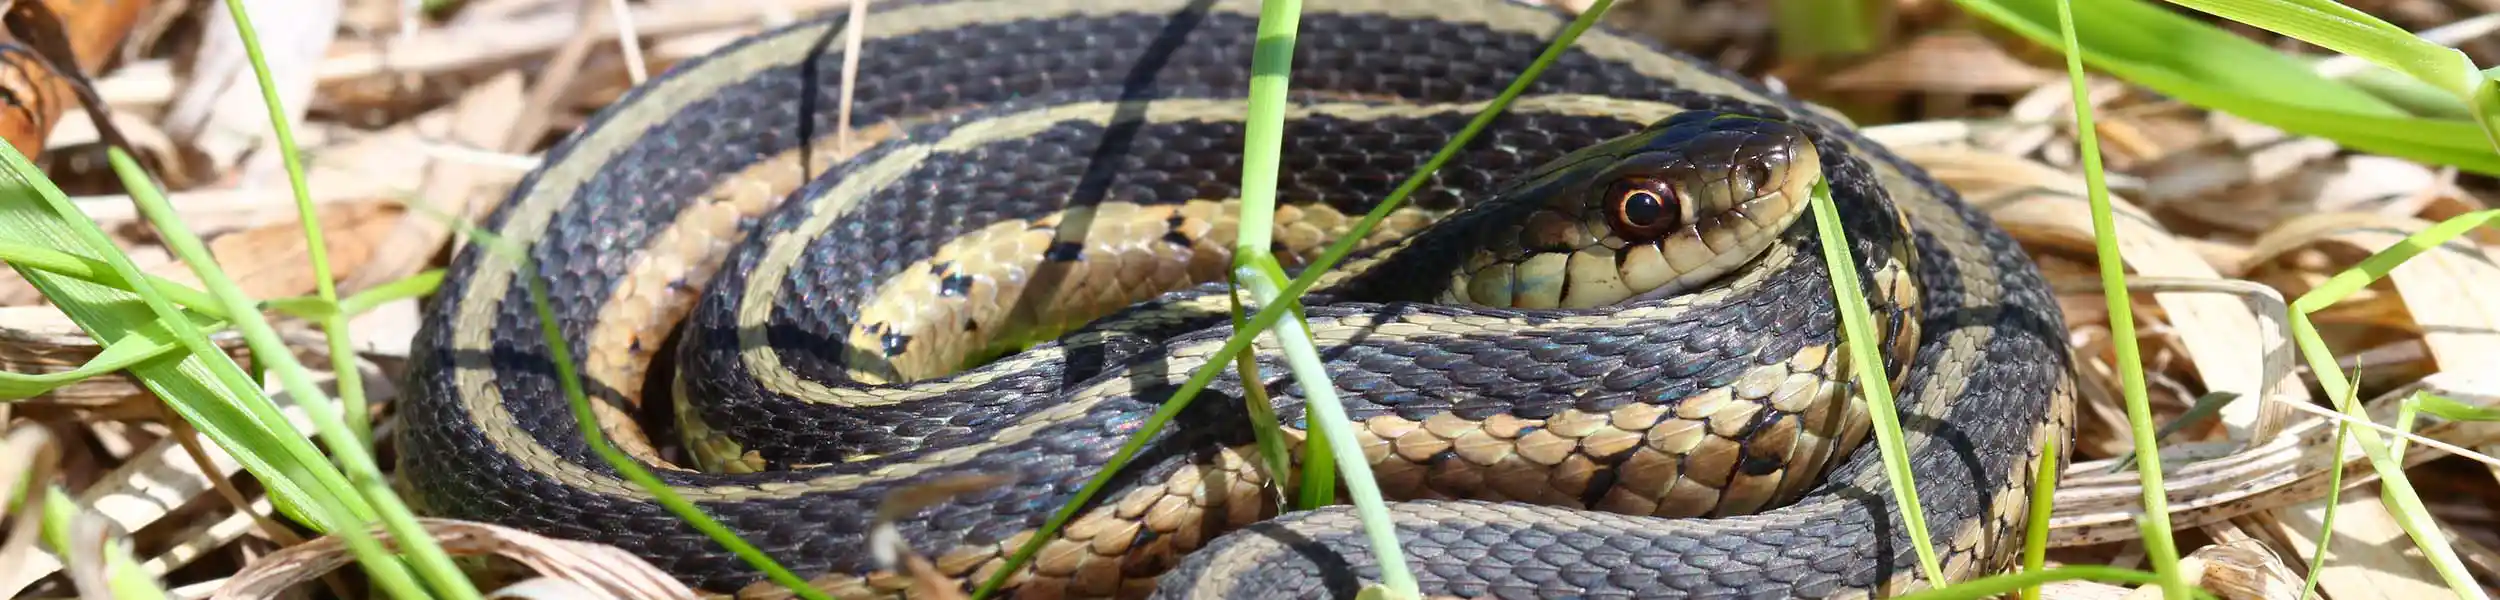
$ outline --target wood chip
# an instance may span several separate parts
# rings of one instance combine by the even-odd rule
[[[1897,48],[1826,78],[1822,84],[1834,90],[1859,91],[1886,91],[1953,94],[1988,94],[2011,93],[2066,80],[2061,73],[2033,66],[2013,57],[1989,39],[1973,32],[1951,31],[1921,36]]]
[[[468,92],[454,106],[443,131],[426,133],[445,138],[448,144],[499,151],[519,150],[505,139],[513,131],[522,100],[523,83],[518,72],[506,72]],[[401,219],[381,240],[373,263],[349,273],[340,285],[342,293],[352,293],[415,274],[425,268],[453,234],[452,226],[432,214],[416,213]],[[430,161],[416,201],[437,214],[474,219],[494,206],[493,198],[512,181],[516,173],[454,161]]]
[[[2026,243],[2089,252],[2093,242],[2089,201],[2080,178],[2029,160],[1993,153],[1945,147],[1900,148],[1903,156],[1931,171]],[[2284,401],[2306,401],[2306,393],[2289,371],[2279,374],[2270,387],[2264,368],[2266,353],[2289,351],[2281,346],[2267,346],[2256,310],[2237,297],[2210,293],[2161,293],[2153,296],[2207,390],[2233,392],[2244,398],[2259,398],[2270,388]],[[2220,281],[2220,273],[2151,218],[2121,198],[2111,198],[2120,252],[2134,276]],[[2279,429],[2289,410],[2269,402],[2233,402],[2220,415],[2236,441],[2261,441]]]
[[[2491,373],[2500,368],[2500,268],[2491,255],[2465,242],[2453,242],[2424,252],[2391,271],[2382,286],[2393,286],[2402,302],[2404,312],[2442,370],[2464,373]],[[2319,245],[2339,246],[2359,252],[2378,252],[2434,224],[2424,220],[2370,213],[2308,215],[2287,221],[2258,239],[2251,248],[2251,265],[2281,260],[2293,251]]]
[[[520,530],[480,523],[421,517],[419,524],[453,556],[495,555],[508,558],[545,577],[557,578],[594,591],[598,597],[625,599],[678,599],[695,597],[693,591],[635,555],[614,547],[548,538]],[[343,542],[333,535],[306,542],[256,559],[233,576],[213,597],[222,600],[272,600],[296,586],[355,561]],[[390,535],[377,529],[374,534],[390,548],[397,548]]]
[[[164,119],[168,133],[203,152],[214,168],[249,182],[275,181],[284,175],[274,141],[272,123],[252,66],[229,10],[207,11],[203,42]],[[315,67],[334,38],[341,10],[339,2],[297,2],[286,0],[245,0],[260,49],[291,124],[300,123],[316,83]]]

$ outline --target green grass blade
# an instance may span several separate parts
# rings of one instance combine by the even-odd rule
[[[144,387],[166,402],[169,409],[223,449],[263,483],[277,510],[320,531],[340,534],[379,586],[404,598],[423,594],[403,565],[380,550],[364,527],[374,518],[374,509],[314,445],[306,439],[238,365],[193,328],[167,328],[186,351],[160,360],[139,362],[128,369]],[[62,251],[108,265],[112,273],[131,288],[127,290],[14,264],[24,278],[91,337],[108,345],[138,333],[148,323],[198,320],[197,313],[178,310],[96,225],[15,148],[0,146],[0,226],[0,236]]]
[[[2444,244],[2474,228],[2500,220],[2500,210],[2484,210],[2441,221],[2361,260],[2357,265],[2336,274],[2290,304],[2289,326],[2296,345],[2309,363],[2320,387],[2338,403],[2337,409],[2358,422],[2370,419],[2358,402],[2347,400],[2355,397],[2353,384],[2337,367],[2335,358],[2308,315],[2330,306],[2384,276],[2405,261]],[[2399,524],[2450,589],[2461,597],[2480,600],[2489,596],[2465,568],[2412,485],[2402,465],[2376,430],[2368,427],[2347,428],[2380,478],[2382,492]]]
[[[736,534],[676,492],[606,438],[591,407],[568,344],[562,338],[557,319],[546,297],[545,282],[529,259],[528,251],[467,221],[420,205],[409,205],[413,210],[446,224],[469,238],[478,250],[489,253],[490,258],[511,261],[523,280],[557,379],[585,445],[617,471],[618,475],[653,496],[653,501],[727,549],[771,580],[793,591],[795,596],[812,600],[829,600],[828,596]],[[427,277],[409,278],[422,284]]]
[[[1259,386],[1245,386],[1245,414],[1250,420],[1262,467],[1280,488],[1287,482],[1293,465],[1289,450],[1282,434],[1282,427],[1264,388]],[[1333,482],[1333,462],[1324,474],[1316,466],[1304,474],[1304,486],[1294,503],[1279,503],[1307,508],[1326,505],[1334,495],[1322,496],[1313,493],[1313,489],[1326,489],[1333,492],[1334,485],[1307,485],[1312,481]],[[1255,356],[1246,353],[1235,356],[1235,369],[1243,381],[1262,381]],[[1241,291],[1237,283],[1230,286],[1232,310],[1231,321],[1239,331],[1247,321],[1241,312],[1240,299]]]
[[[1451,141],[1327,249],[1322,256],[1278,292],[1279,298],[1298,298],[1325,273],[1351,253],[1355,246],[1471,141],[1537,79],[1583,33],[1592,26],[1609,10],[1615,0],[1598,0],[1573,20],[1533,63],[1453,137]],[[1268,329],[1290,312],[1288,303],[1273,303],[1261,306],[1234,335],[1140,426],[1139,432],[1112,455],[1103,468],[1026,543],[974,593],[977,600],[995,592],[1009,576],[1027,564],[1040,547],[1134,457],[1149,437],[1155,434],[1194,399],[1232,359],[1253,344],[1257,333]]]
[[[308,261],[319,298],[334,305],[338,300],[334,281],[327,256],[327,245],[308,187],[304,167],[275,83],[257,39],[256,31],[241,0],[226,0],[226,5],[256,77],[279,150],[281,160],[287,171],[299,219],[305,235]],[[325,334],[345,423],[356,439],[371,443],[371,416],[365,397],[350,331],[343,316],[334,313],[318,321]]]
[[[793,591],[799,597],[814,600],[830,600],[829,596],[772,559],[759,548],[741,538],[674,491],[611,443],[600,429],[577,372],[568,346],[564,341],[556,318],[546,297],[545,283],[534,268],[524,268],[530,297],[539,322],[541,331],[578,428],[589,446],[626,479],[652,494],[657,502],[761,571],[770,579]]]
[[[1244,163],[1240,184],[1242,189],[1234,256],[1234,273],[1261,273],[1259,266],[1276,262],[1271,254],[1276,182],[1280,163],[1284,113],[1287,108],[1291,64],[1302,6],[1299,0],[1266,0],[1261,6],[1254,45],[1245,117]],[[1302,484],[1296,505],[1305,509],[1334,503],[1335,455],[1327,451],[1331,444],[1324,430],[1312,430],[1304,450]],[[1242,381],[1257,381],[1254,359],[1240,356]],[[1269,415],[1260,421],[1273,423],[1272,406],[1254,403],[1248,410]],[[1281,438],[1281,430],[1257,432],[1261,438]],[[1264,391],[1245,395],[1248,400],[1264,399]],[[1233,319],[1238,327],[1242,320],[1237,309]],[[1291,320],[1300,321],[1298,307]]]
[[[38,246],[0,240],[0,259],[15,265],[43,270],[107,286],[128,289],[133,287],[106,262]],[[153,287],[170,300],[189,310],[220,319],[228,318],[216,301],[206,293],[168,279],[152,275],[143,275]]]
[[[2485,407],[2471,405],[2442,396],[2422,391],[2414,396],[2412,404],[2422,411],[2452,421],[2468,421],[2477,422],[2500,421],[2500,407]]]
[[[2471,60],[2460,51],[2424,40],[2408,31],[2363,12],[2329,0],[2167,0],[2178,5],[2312,43],[2337,53],[2360,57],[2449,91],[2459,98],[2469,97],[2480,78]]]
[[[2235,392],[2217,391],[2202,395],[2182,414],[2162,424],[2153,434],[2156,446],[2170,436],[2190,425],[2211,417],[2241,396]],[[2104,473],[2114,473],[2132,467],[2136,450],[2129,449],[2116,456]]]
[[[2044,442],[2042,450],[2042,463],[2037,467],[2031,501],[2027,514],[2022,573],[2039,572],[2045,570],[2045,557],[2048,546],[2049,521],[2054,509],[2054,493],[2064,471],[2058,463],[2057,439],[2052,438]],[[2040,586],[2023,586],[2021,593],[2022,600],[2040,600]]]
[[[365,445],[367,438],[358,436],[305,368],[299,364],[271,325],[256,310],[257,303],[216,264],[202,240],[193,234],[130,155],[117,148],[108,150],[108,159],[140,211],[151,222],[166,247],[186,264],[234,319],[258,364],[267,365],[296,403],[311,415],[316,431],[356,492],[374,507],[376,515],[413,562],[418,572],[437,593],[454,598],[477,598],[479,593],[390,487]],[[387,555],[361,526],[337,531],[351,546],[368,545],[376,557]]]
[[[143,362],[161,357],[181,349],[180,343],[174,340],[174,335],[165,330],[163,321],[150,321],[142,324],[129,336],[110,344],[104,345],[97,355],[75,369],[52,373],[32,374],[0,373],[0,403],[34,397],[83,380],[124,370]],[[203,333],[213,330],[214,326],[201,327]]]
[[[353,295],[340,302],[338,313],[348,316],[362,315],[384,304],[402,300],[419,298],[432,294],[442,283],[445,273],[442,269],[433,269],[379,285]]]
[[[2092,217],[2098,268],[2107,310],[2114,356],[2141,482],[2146,535],[2143,544],[2168,599],[2185,600],[2190,588],[2178,571],[2179,555],[2172,532],[2153,419],[2125,279],[2124,260],[2117,243],[2114,217],[2098,149],[2091,105],[2083,71],[2083,52],[2064,52],[2074,100],[2075,124]],[[2076,23],[2070,0],[2055,0],[2063,49],[2079,48]]]
[[[319,530],[359,530],[373,512],[309,440],[305,440],[251,380],[201,332],[172,327],[184,355],[137,363],[129,371],[174,411],[261,480],[277,509]],[[103,230],[12,147],[0,150],[0,235],[102,263],[122,282],[130,282],[130,291],[11,262],[13,268],[84,331],[108,347],[142,331],[150,322],[192,320],[192,325],[205,325],[195,312],[183,312],[158,291]],[[372,567],[381,585],[413,581],[394,563]]]
[[[1394,598],[1419,598],[1421,593],[1396,540],[1396,529],[1362,448],[1352,442],[1356,438],[1337,392],[1325,372],[1324,362],[1304,322],[1299,319],[1280,319],[1273,329],[1295,378],[1304,389],[1306,418],[1311,430],[1323,432],[1326,439],[1335,441],[1326,445],[1344,472],[1343,479],[1359,516],[1381,574],[1380,585]],[[1236,277],[1245,280],[1262,305],[1278,301],[1282,271],[1271,259],[1264,269],[1242,269]],[[1310,482],[1314,485],[1327,485],[1331,482]]]
[[[2075,16],[2080,51],[2086,64],[2183,102],[2231,114],[2298,134],[2324,137],[2358,150],[2441,164],[2487,174],[2500,174],[2500,157],[2493,153],[2493,140],[2480,123],[2467,120],[2416,117],[2356,86],[2319,75],[2305,60],[2277,53],[2242,37],[2196,21],[2145,0],[2095,0],[2078,7]],[[1960,7],[2046,47],[2068,49],[2058,28],[2057,9],[2051,0],[1955,0]]]
[[[1810,202],[1840,315],[1852,375],[1865,400],[1886,474],[1922,570],[1932,587],[1949,585],[1941,568],[1919,498],[1888,377],[1883,371],[1884,362],[1877,350],[1883,340],[1875,334],[1857,270],[1835,202],[1831,197],[1827,180],[1816,182]]]
[[[441,284],[444,274],[442,269],[432,269],[418,274],[381,284],[335,303],[316,297],[309,296],[273,299],[262,302],[264,307],[287,315],[310,319],[323,319],[335,316],[353,317],[370,311],[384,304],[400,300],[420,298],[433,293]]]
[[[2095,0],[2072,7],[2074,27],[2085,64],[2134,81],[2138,73],[2153,72],[2240,94],[2262,95],[2298,106],[2343,113],[2394,117],[2404,114],[2394,106],[2359,89],[2316,73],[2308,63],[2146,0]],[[2069,49],[2061,32],[2060,3],[2055,0],[1955,0],[1958,5],[2049,49]]]
[[[2321,521],[2321,529],[2317,537],[2317,549],[2309,562],[2298,599],[2311,598],[2324,567],[2324,562],[2328,553],[2324,550],[2332,538],[2335,520],[2339,508],[2345,470],[2345,461],[2341,459],[2353,425],[2348,422],[2338,421],[2333,446],[2337,458],[2330,467],[2326,497],[2323,501],[2325,507]]]
[[[2370,15],[2329,0],[2171,0],[2178,4],[2258,27],[2376,63],[2385,68],[2402,73],[2447,92],[2471,110],[2471,120],[2483,134],[2489,148],[2500,149],[2500,84],[2478,70],[2462,51],[2436,44]]]
[[[2411,235],[2388,248],[2365,258],[2352,267],[2337,273],[2290,303],[2290,310],[2298,314],[2314,313],[2337,303],[2391,273],[2393,269],[2416,256],[2456,238],[2473,229],[2500,221],[2500,208],[2469,213],[2442,221]]]

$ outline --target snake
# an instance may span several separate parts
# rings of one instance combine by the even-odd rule
[[[826,596],[909,597],[927,577],[968,592],[997,575],[1009,597],[1349,598],[1386,577],[1363,514],[1346,502],[1300,509],[1302,452],[1325,402],[1338,407],[1387,512],[1374,517],[1422,594],[1436,598],[1870,598],[1930,587],[1872,434],[1875,406],[1853,376],[1860,353],[1892,401],[1939,575],[1954,582],[2011,567],[2038,464],[2070,445],[2075,382],[2059,309],[2034,262],[1983,212],[1831,111],[1610,26],[1590,27],[1397,205],[1385,200],[1502,95],[1574,18],[1554,8],[1493,0],[1337,0],[1299,13],[1272,189],[1244,189],[1260,3],[1247,0],[898,0],[775,26],[670,66],[564,137],[478,225],[487,243],[457,252],[423,311],[396,414],[396,480],[419,511],[620,548],[708,596],[790,597],[791,591],[600,458],[611,443],[688,504]],[[1170,401],[1214,360],[1256,297],[1230,283],[1246,197],[1273,195],[1268,254],[1295,276],[1345,248],[1293,307],[1308,354],[1264,334],[1185,403]],[[1826,188],[1853,263],[1831,268],[1808,198]],[[1863,289],[1871,336],[1845,341],[1835,272]],[[1273,417],[1289,468],[1273,469],[1253,423]],[[561,378],[577,374],[596,428],[582,426]],[[1318,365],[1325,387],[1300,380],[1295,364]],[[1100,493],[1078,504],[1078,491],[1106,472]],[[1142,440],[1117,471],[1109,463],[1132,438]],[[1028,542],[1039,550],[1001,576]],[[1065,525],[1033,542],[1063,508]]]

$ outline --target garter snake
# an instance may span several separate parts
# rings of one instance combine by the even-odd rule
[[[483,225],[530,261],[461,251],[427,310],[400,410],[400,475],[422,511],[616,545],[711,593],[771,596],[779,590],[592,455],[558,386],[523,276],[537,277],[611,438],[651,464],[669,487],[784,564],[840,598],[896,593],[905,580],[875,567],[869,525],[884,498],[953,476],[1003,475],[1008,481],[898,518],[894,532],[945,574],[975,583],[998,568],[1230,335],[1225,287],[1241,168],[1243,97],[1258,6],[1249,0],[878,1],[865,22],[850,122],[863,138],[855,155],[836,141],[843,17],[785,25],[686,62],[630,92],[554,148]],[[2042,442],[2069,435],[2072,389],[2059,312],[2029,258],[1979,211],[1831,116],[1683,56],[1598,28],[1582,38],[1305,299],[1305,319],[1391,504],[1405,556],[1429,594],[1510,597],[1845,597],[1895,593],[1923,585],[1848,375],[1827,268],[1802,193],[1817,179],[1830,184],[1871,306],[1930,530],[1953,577],[2008,565]],[[1313,3],[1302,17],[1286,123],[1275,250],[1291,267],[1306,263],[1437,150],[1542,51],[1566,14],[1497,1],[1366,0]],[[1349,509],[1279,513],[1251,454],[1242,381],[1229,373],[1204,390],[1013,581],[1019,596],[1343,597],[1378,573]],[[649,395],[668,405],[696,468],[663,461],[629,418]],[[1273,344],[1256,346],[1262,386],[1290,431],[1305,426],[1302,393]]]

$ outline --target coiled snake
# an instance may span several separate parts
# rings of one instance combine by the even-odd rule
[[[627,95],[553,150],[485,226],[527,252],[612,438],[655,462],[628,418],[648,395],[674,407],[697,469],[659,463],[663,480],[747,540],[841,598],[898,593],[905,580],[874,567],[869,528],[879,503],[900,490],[965,474],[1008,476],[1009,483],[957,496],[897,520],[900,538],[968,587],[995,570],[1231,333],[1221,275],[1230,264],[1255,1],[1013,0],[876,3],[865,27],[852,124],[875,143],[848,157],[834,143],[844,20],[837,16],[765,32],[685,63]],[[1846,125],[1766,89],[1602,28],[1591,31],[1307,298],[1307,321],[1384,487],[1410,564],[1429,594],[1510,597],[1847,597],[1923,586],[1840,350],[1836,307],[1804,194],[1818,177],[1831,184],[1871,303],[1932,534],[1956,578],[2007,566],[2041,442],[2068,435],[2071,389],[2059,313],[2027,256],[1982,214]],[[426,315],[401,412],[400,474],[423,511],[617,545],[712,593],[777,594],[777,588],[598,461],[574,426],[516,262],[462,251]],[[1551,10],[1488,0],[1335,0],[1307,7],[1292,76],[1275,251],[1296,267],[1347,230],[1527,66],[1569,19]],[[1241,385],[1229,368],[1014,580],[1018,596],[1345,597],[1378,574],[1349,508],[1278,513],[1254,458]],[[1259,374],[1288,430],[1303,426],[1302,394],[1273,345],[1260,345]]]

